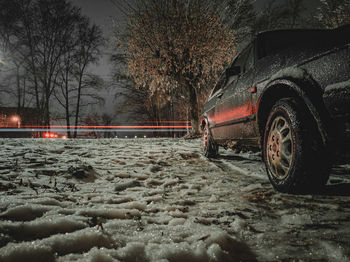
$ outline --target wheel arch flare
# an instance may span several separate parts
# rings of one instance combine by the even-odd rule
[[[319,87],[315,87],[315,85],[311,83],[304,83],[300,84],[288,79],[278,79],[270,82],[264,89],[258,100],[257,105],[257,114],[256,119],[259,130],[259,135],[263,138],[265,126],[270,112],[275,103],[281,99],[286,98],[293,98],[302,103],[305,108],[306,112],[310,113],[314,120],[321,135],[324,144],[328,144],[328,129],[324,122],[327,122],[323,119],[327,118],[327,115],[321,113],[326,111],[321,109],[324,107],[322,100],[322,91],[316,92],[316,95],[309,95],[314,93],[316,88],[320,91]]]

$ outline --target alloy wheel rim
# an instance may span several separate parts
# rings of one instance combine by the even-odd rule
[[[208,151],[207,150],[209,141],[208,142],[209,136],[209,132],[207,127],[206,126],[203,132],[202,147],[204,152]]]
[[[291,126],[285,118],[281,116],[279,116],[274,119],[269,133],[266,150],[267,152],[269,169],[274,177],[281,180],[286,178],[291,168],[294,157],[293,139]]]

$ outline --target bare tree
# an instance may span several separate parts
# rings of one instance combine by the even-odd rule
[[[29,4],[21,4],[21,15],[22,19],[21,23],[22,27],[19,37],[26,48],[24,55],[29,58],[25,58],[32,76],[34,91],[37,107],[42,114],[42,123],[49,126],[50,124],[50,99],[54,89],[59,72],[59,62],[61,57],[65,51],[66,40],[70,37],[71,29],[79,16],[79,9],[73,6],[68,2],[64,0],[40,0],[36,1],[29,1]]]
[[[72,30],[81,16],[79,8],[73,7],[67,0],[1,0],[1,5],[4,14],[12,14],[14,18],[4,15],[1,16],[1,21],[8,25],[10,20],[12,25],[7,27],[7,31],[9,36],[11,49],[16,52],[18,61],[23,64],[28,76],[28,84],[30,81],[30,90],[28,87],[28,92],[34,96],[36,107],[40,114],[40,123],[50,126],[50,100],[56,85],[60,70],[60,63],[61,57],[65,54],[67,42],[70,39]]]
[[[107,113],[103,113],[101,117],[102,124],[104,127],[108,127],[111,126],[111,125],[113,121],[113,115]],[[111,132],[107,131],[105,131],[104,134],[104,138],[110,138],[115,136],[115,134]]]
[[[50,103],[52,103],[52,97],[54,93],[58,101],[65,109],[67,125],[70,125],[70,117],[74,112],[74,119],[76,126],[80,115],[81,107],[92,102],[88,99],[98,97],[89,89],[93,86],[101,86],[101,79],[88,73],[87,69],[90,64],[98,60],[98,49],[103,41],[101,31],[96,25],[91,25],[89,19],[83,16],[79,8],[75,7],[67,0],[0,0],[0,34],[7,40],[4,45],[10,51],[13,62],[13,78],[17,77],[14,94],[18,101],[18,106],[23,105],[26,97],[33,98],[37,110],[40,114],[40,123],[49,126],[50,122]],[[83,97],[88,102],[82,102]]]
[[[101,102],[102,98],[94,93],[93,90],[102,88],[103,84],[103,80],[99,77],[88,72],[88,66],[97,61],[101,45],[103,40],[101,30],[95,25],[91,25],[88,19],[84,17],[80,17],[76,24],[72,29],[71,38],[67,40],[64,54],[61,58],[61,67],[58,79],[58,84],[59,88],[55,92],[55,96],[60,105],[64,108],[66,121],[68,127],[67,132],[68,137],[77,137],[77,128],[75,128],[72,135],[70,127],[71,117],[74,117],[75,126],[77,126],[79,122],[81,109],[84,106],[96,103]]]
[[[16,98],[17,111],[20,112],[22,108],[26,105],[27,99],[26,85],[27,75],[25,71],[25,66],[21,60],[19,55],[16,51],[17,47],[15,38],[13,40],[13,34],[17,29],[17,21],[19,18],[19,14],[8,12],[8,9],[17,9],[18,5],[17,1],[1,0],[0,3],[0,68],[2,72],[2,80],[0,86],[0,92],[12,96]]]
[[[81,108],[81,101],[83,89],[84,87],[88,86],[92,87],[91,83],[95,81],[95,84],[97,84],[99,79],[95,77],[86,80],[87,74],[87,69],[88,65],[97,61],[100,53],[99,49],[102,43],[103,39],[101,30],[95,25],[90,25],[88,19],[83,19],[78,26],[77,31],[77,51],[75,57],[75,63],[76,65],[74,69],[75,73],[74,73],[77,83],[77,91],[75,111],[75,126],[77,126],[79,122],[79,115]],[[74,137],[78,136],[76,128],[74,131]],[[89,83],[88,85],[84,84]]]
[[[90,113],[86,115],[83,121],[85,125],[92,127],[93,126],[99,126],[100,124],[100,118],[101,118],[95,111],[94,113]],[[91,138],[91,136],[95,138],[100,138],[101,136],[99,132],[92,131],[87,134],[90,136]]]

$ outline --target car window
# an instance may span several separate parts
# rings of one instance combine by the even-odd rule
[[[249,48],[248,56],[244,67],[243,73],[244,73],[250,70],[254,65],[254,50],[251,46],[251,48]]]
[[[209,97],[211,98],[212,97],[219,93],[219,91],[223,89],[238,79],[239,75],[243,74],[253,67],[254,63],[254,52],[253,45],[250,45],[249,47],[245,49],[242,53],[238,55],[231,65],[226,71],[226,72],[222,74],[219,80],[212,91]],[[234,68],[235,67],[239,67],[241,71],[242,72],[238,75],[228,75],[227,72],[228,72],[230,68]]]
[[[226,74],[224,74],[226,73],[222,74],[219,80],[216,84],[210,95],[210,97],[212,97],[216,95],[225,85],[226,79]]]
[[[246,72],[254,65],[254,52],[253,45],[251,45],[243,51],[235,60],[232,64],[231,67],[232,68],[236,67],[240,67],[241,72],[240,75],[245,73]],[[227,85],[234,81],[236,81],[239,76],[239,75],[229,75],[228,77],[227,75],[227,80],[225,85]]]

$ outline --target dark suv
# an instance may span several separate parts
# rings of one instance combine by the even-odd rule
[[[204,153],[207,157],[213,157],[218,154],[219,145],[226,148],[261,148],[270,181],[277,190],[289,193],[314,190],[324,185],[328,179],[333,153],[342,149],[349,149],[348,134],[350,119],[350,25],[331,30],[284,30],[261,33],[237,56],[226,70],[214,88],[204,107],[201,125],[203,131],[202,142]]]

